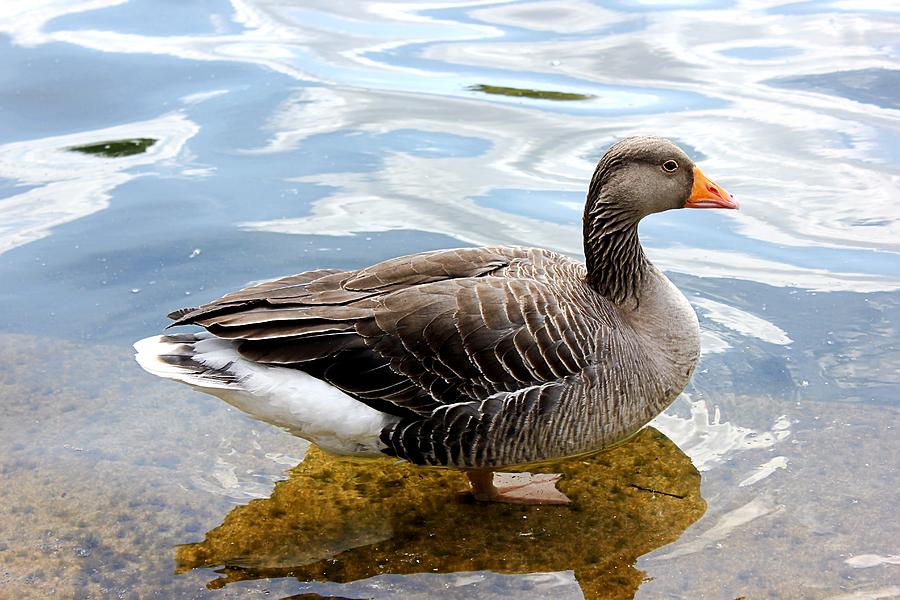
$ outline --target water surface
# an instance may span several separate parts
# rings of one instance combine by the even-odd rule
[[[891,598],[900,596],[897,490],[900,281],[900,113],[897,101],[900,12],[885,5],[832,1],[741,3],[713,1],[674,3],[557,1],[427,3],[218,1],[161,4],[147,0],[46,1],[0,7],[0,407],[0,596],[244,597],[252,594],[393,597]],[[580,255],[580,207],[595,161],[616,138],[650,132],[677,140],[714,180],[743,200],[741,212],[677,211],[648,218],[640,232],[648,253],[688,295],[702,320],[704,355],[690,387],[641,439],[568,474],[579,500],[573,509],[485,508],[459,500],[457,474],[387,466],[332,464],[294,437],[245,417],[217,400],[144,374],[131,359],[130,342],[162,329],[166,313],[264,278],[325,266],[351,268],[404,253],[473,244],[528,243]],[[615,519],[629,519],[631,535],[614,539]]]

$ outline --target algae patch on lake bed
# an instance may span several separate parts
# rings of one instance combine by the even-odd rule
[[[573,501],[571,506],[525,506],[478,503],[459,492],[468,486],[462,472],[414,467],[388,460],[360,462],[335,459],[311,447],[304,461],[291,471],[290,478],[277,484],[272,496],[233,509],[220,526],[210,531],[203,542],[179,546],[176,559],[180,573],[201,567],[220,567],[221,577],[208,584],[215,588],[246,579],[295,577],[302,581],[323,580],[343,583],[384,574],[443,573],[486,571],[501,573],[542,573],[572,570],[587,598],[631,598],[645,577],[634,565],[638,557],[675,539],[704,513],[706,505],[700,494],[700,476],[687,456],[661,433],[649,427],[624,445],[589,458],[569,461],[547,468],[564,474],[559,486]]]

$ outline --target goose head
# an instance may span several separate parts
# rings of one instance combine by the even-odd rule
[[[737,202],[723,187],[710,180],[681,149],[667,139],[649,136],[637,136],[624,139],[612,145],[598,163],[589,187],[584,216],[584,240],[589,282],[600,293],[618,304],[636,298],[648,263],[636,235],[638,222],[647,215],[677,208],[738,208]]]
[[[680,148],[665,138],[646,136],[637,136],[623,139],[610,147],[598,164],[591,182],[587,200],[586,218],[598,213],[608,213],[611,208],[631,217],[635,222],[650,214],[678,208],[738,208],[737,202],[723,187],[711,181]],[[594,226],[602,226],[602,223],[589,223]]]

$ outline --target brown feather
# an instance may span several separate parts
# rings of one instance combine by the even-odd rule
[[[547,250],[512,247],[473,248],[436,251],[391,259],[356,271],[322,270],[296,275],[237,291],[200,307],[172,312],[173,325],[198,324],[219,336],[234,340],[242,356],[260,363],[304,370],[384,413],[397,417],[380,434],[387,453],[418,463],[478,468],[496,468],[588,452],[623,439],[662,410],[685,387],[700,350],[695,317],[686,301],[646,259],[637,236],[637,223],[644,214],[682,206],[690,190],[692,178],[666,179],[663,194],[651,184],[662,179],[659,161],[674,155],[687,172],[693,164],[675,146],[655,138],[633,138],[616,144],[599,164],[592,180],[584,215],[585,266]],[[648,177],[629,178],[629,168]]]

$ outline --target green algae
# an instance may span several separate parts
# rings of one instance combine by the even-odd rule
[[[628,443],[600,455],[560,463],[543,468],[564,474],[559,486],[573,501],[571,506],[526,506],[478,503],[460,492],[468,487],[461,472],[420,468],[387,460],[360,462],[337,459],[311,448],[303,462],[291,471],[290,478],[277,484],[272,496],[233,509],[220,526],[208,532],[203,542],[179,546],[176,553],[177,570],[182,573],[201,567],[218,567],[221,577],[207,584],[211,589],[248,579],[294,577],[302,581],[323,580],[344,583],[383,574],[442,573],[485,570],[508,574],[573,570],[587,598],[631,598],[644,579],[644,573],[634,567],[638,557],[675,540],[705,512],[706,505],[700,494],[700,476],[687,456],[661,433],[649,427]]]
[[[467,88],[471,91],[476,91],[488,94],[515,97],[522,97],[558,101],[575,101],[588,100],[594,98],[594,96],[579,93],[539,90],[482,84],[477,84]]]
[[[69,151],[102,156],[113,158],[124,157],[139,154],[145,152],[158,141],[153,138],[129,138],[131,139],[112,140],[84,145],[74,146],[66,148]]]

